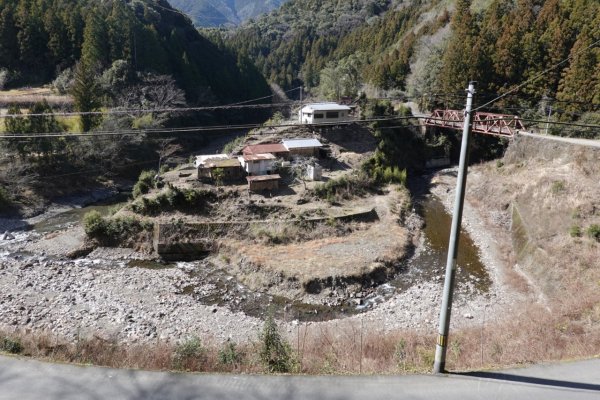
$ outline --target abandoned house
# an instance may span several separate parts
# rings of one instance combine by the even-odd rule
[[[230,157],[226,154],[210,154],[206,155],[200,155],[195,157],[195,167],[198,168],[204,164],[207,160],[225,160],[229,158]]]
[[[203,163],[198,166],[198,180],[209,181],[221,180],[224,182],[231,182],[239,180],[245,175],[239,160],[234,158],[232,159],[229,158],[225,159],[218,158],[214,159],[207,159],[203,161]]]
[[[318,139],[290,139],[288,140],[283,140],[283,146],[290,151],[290,155],[294,155],[310,157],[314,156],[315,157],[319,157],[319,151],[323,146]]]
[[[274,168],[274,163],[276,158],[273,154],[267,153],[262,154],[249,154],[238,157],[238,159],[246,173],[250,175],[266,175],[272,172]]]
[[[248,188],[250,192],[272,191],[279,189],[279,180],[282,178],[277,173],[272,175],[250,176],[246,177],[248,184]]]

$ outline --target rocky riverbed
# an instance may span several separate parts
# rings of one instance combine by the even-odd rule
[[[220,290],[207,274],[196,273],[207,266],[202,262],[178,263],[168,268],[144,268],[143,263],[132,265],[130,260],[148,258],[129,250],[99,249],[82,259],[71,260],[64,257],[65,250],[80,245],[83,239],[81,228],[73,226],[53,233],[16,232],[13,240],[0,240],[0,329],[7,331],[45,332],[68,341],[81,337],[95,336],[127,343],[155,341],[161,339],[174,342],[193,335],[210,340],[243,342],[256,340],[263,324],[261,319],[236,310],[240,308],[207,304],[201,299]],[[340,319],[320,322],[316,318],[309,324],[343,331],[343,324],[355,324],[358,320],[368,330],[388,332],[396,330],[415,330],[432,333],[436,330],[444,272],[440,268],[429,280],[412,284],[404,289],[391,291],[392,295],[385,295],[386,285],[366,299],[356,299],[356,306],[365,312]],[[464,215],[465,225],[481,251],[481,256],[493,279],[489,290],[481,292],[470,282],[459,285],[453,315],[453,326],[471,326],[494,321],[500,310],[508,310],[519,298],[502,283],[503,264],[497,239],[487,232],[475,209],[467,204]],[[453,200],[453,183],[446,170],[433,177],[433,191],[448,207]],[[281,322],[283,330],[293,337],[299,323],[291,311]],[[228,297],[232,304],[246,301],[241,287]],[[253,293],[254,297],[266,296],[261,306],[267,307],[274,299],[267,294]],[[417,245],[417,252],[427,250]]]

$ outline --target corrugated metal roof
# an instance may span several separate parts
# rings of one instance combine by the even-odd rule
[[[241,167],[240,161],[237,159],[227,159],[225,160],[207,160],[204,164],[205,167],[216,168],[224,168]]]
[[[254,161],[269,160],[273,160],[277,158],[272,154],[268,153],[263,153],[261,154],[248,154],[243,156],[244,161]]]
[[[272,174],[274,175],[265,175],[251,176],[247,176],[246,178],[248,182],[264,181],[268,181],[277,180],[281,179],[280,175],[276,174]]]
[[[247,145],[243,150],[243,154],[255,154],[276,153],[284,153],[290,151],[281,144],[277,143],[269,143],[270,144]]]
[[[208,160],[222,160],[227,159],[230,157],[226,154],[211,154],[207,155],[200,155],[196,156],[195,162],[195,166],[198,167],[203,164]]]
[[[314,103],[312,104],[308,104],[302,108],[302,112],[321,111],[348,111],[352,109],[347,106],[334,103]]]
[[[308,148],[323,147],[320,141],[316,139],[290,139],[288,140],[283,140],[283,145],[288,149]]]

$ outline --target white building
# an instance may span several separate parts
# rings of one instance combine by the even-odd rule
[[[331,102],[332,103],[315,103],[304,106],[299,112],[299,122],[303,124],[312,124],[332,122],[346,121],[350,119],[350,107]]]
[[[265,175],[270,173],[273,171],[276,158],[273,154],[268,153],[264,154],[248,154],[238,157],[243,169],[250,175]]]

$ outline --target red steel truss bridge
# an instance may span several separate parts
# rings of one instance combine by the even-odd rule
[[[502,137],[513,137],[520,131],[526,129],[523,123],[516,115],[510,115],[482,112],[474,112],[472,120],[472,132],[477,133]],[[462,130],[464,122],[464,111],[460,110],[434,110],[431,116],[425,117],[425,125],[436,127]]]

